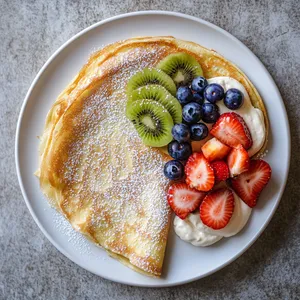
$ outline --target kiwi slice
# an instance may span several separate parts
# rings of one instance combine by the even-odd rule
[[[126,115],[127,113],[127,108],[130,107],[131,103],[138,100],[147,99],[155,100],[161,104],[167,109],[171,116],[173,120],[174,124],[181,123],[182,121],[182,108],[178,100],[174,97],[163,87],[159,85],[147,85],[149,86],[144,86],[137,89],[132,92],[127,102]]]
[[[200,65],[194,57],[186,53],[175,53],[169,55],[162,60],[157,66],[158,69],[160,69],[171,77],[177,86],[187,85],[191,83],[194,78],[199,76],[203,76],[203,72]]]
[[[135,90],[142,86],[150,85],[155,84],[160,85],[167,89],[171,94],[175,96],[176,94],[176,87],[172,79],[166,74],[162,71],[158,69],[152,68],[153,69],[147,68],[146,68],[132,76],[129,80],[127,86],[127,95],[130,96],[133,90]]]
[[[165,146],[173,140],[172,136],[171,131],[174,124],[172,118],[170,114],[163,105],[156,101],[147,99],[143,99],[138,101],[133,101],[128,108],[128,118],[131,120],[135,127],[144,144],[148,146],[159,147]]]

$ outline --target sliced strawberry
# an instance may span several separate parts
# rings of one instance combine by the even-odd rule
[[[169,204],[171,208],[175,213],[176,215],[182,219],[185,219],[188,215],[188,214],[192,212],[199,207],[201,202],[207,193],[198,191],[189,187],[186,183],[177,183],[172,185],[171,185],[168,191],[167,198]]]
[[[186,182],[190,187],[195,188],[200,191],[207,191],[211,190],[214,185],[214,172],[212,168],[207,160],[202,153],[200,153],[194,152],[189,158],[186,164],[185,169],[186,178]]]
[[[208,161],[218,160],[222,160],[230,151],[232,149],[221,142],[217,139],[215,138],[213,138],[209,140],[201,147],[204,156],[205,156]]]
[[[254,207],[261,192],[268,182],[271,176],[271,168],[268,163],[262,160],[251,160],[250,163],[249,170],[232,179],[231,180],[232,187],[239,197],[250,207]]]
[[[251,135],[249,129],[241,116],[233,112],[225,113],[221,115],[217,121],[213,126],[210,133],[218,139],[223,143],[231,147],[236,148],[240,143],[247,151],[252,145],[252,140]]]
[[[220,160],[221,161],[215,161],[211,163],[211,167],[213,168],[215,177],[215,184],[219,183],[219,182],[227,180],[229,177],[229,169],[226,163],[225,162]]]
[[[234,198],[233,193],[230,189],[226,188],[221,188],[210,193],[205,197],[200,206],[200,217],[203,223],[207,226],[216,230],[224,228],[229,222],[232,216],[234,209]]]
[[[227,158],[227,161],[231,177],[233,177],[247,171],[249,168],[250,163],[250,159],[248,153],[243,147],[241,144],[235,149],[232,149]]]

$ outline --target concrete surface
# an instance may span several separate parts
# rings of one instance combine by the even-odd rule
[[[0,0],[0,183],[0,299],[300,299],[300,198],[300,155],[299,151],[300,135],[300,83],[299,79],[300,61],[300,1],[204,0],[169,1],[149,0],[72,1],[60,0],[40,1]],[[155,289],[136,288],[114,283],[93,275],[77,266],[57,251],[37,227],[25,205],[17,181],[14,160],[14,140],[17,117],[26,92],[36,74],[47,59],[56,49],[76,33],[94,23],[108,17],[127,12],[150,9],[174,10],[205,19],[227,30],[247,45],[263,62],[277,83],[283,97],[290,120],[293,150],[289,180],[280,205],[272,221],[256,243],[240,258],[224,269],[209,277],[190,284],[173,288]]]

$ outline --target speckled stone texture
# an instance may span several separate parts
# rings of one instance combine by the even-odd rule
[[[79,1],[55,0],[48,1],[18,0],[0,0],[0,183],[0,299],[201,299],[300,299],[300,293],[300,158],[299,148],[300,138],[300,83],[299,79],[300,61],[300,2],[296,0],[292,1],[212,0],[177,0],[173,1],[141,0],[105,1],[101,0]],[[114,283],[96,276],[80,268],[58,252],[52,244],[47,240],[34,222],[24,203],[17,181],[14,160],[14,140],[17,118],[27,90],[38,71],[53,52],[72,36],[93,23],[118,14],[134,11],[150,9],[172,10],[200,17],[221,27],[233,34],[250,48],[265,65],[275,80],[283,97],[289,116],[293,149],[289,179],[284,195],[277,211],[270,224],[258,240],[244,255],[222,270],[206,278],[187,285],[171,288],[155,289],[137,288]]]

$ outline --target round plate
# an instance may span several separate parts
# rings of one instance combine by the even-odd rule
[[[17,172],[22,192],[26,203],[35,221],[46,236],[59,251],[80,266],[98,275],[111,280],[127,284],[141,286],[169,286],[189,282],[208,275],[227,265],[243,253],[260,235],[270,220],[278,205],[286,183],[290,158],[290,136],[287,116],[284,105],[276,85],[265,68],[255,55],[244,45],[230,34],[216,26],[205,21],[189,16],[172,12],[149,11],[126,14],[111,18],[98,23],[82,31],[67,42],[54,53],[39,72],[32,84],[25,99],[20,115],[17,127],[16,142],[16,160]],[[255,85],[265,102],[270,120],[270,132],[267,155],[265,159],[270,163],[273,171],[272,179],[262,194],[258,205],[254,210],[248,223],[241,233],[231,238],[225,238],[213,246],[205,248],[195,247],[178,239],[171,226],[164,264],[162,279],[150,278],[136,273],[108,256],[105,251],[89,242],[78,233],[73,230],[67,221],[48,205],[47,201],[40,190],[38,181],[33,174],[38,166],[38,149],[39,141],[37,136],[42,133],[47,112],[61,91],[67,86],[84,64],[92,51],[105,45],[120,40],[138,36],[162,36],[164,35],[173,36],[177,38],[195,42],[206,47],[214,49],[241,68]]]

